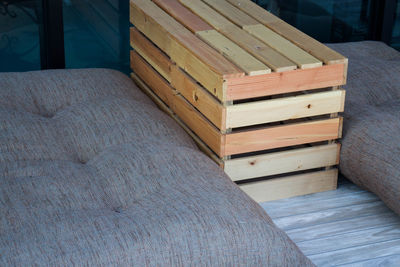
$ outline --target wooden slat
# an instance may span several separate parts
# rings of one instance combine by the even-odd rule
[[[218,32],[214,30],[207,31],[201,31],[196,33],[197,36],[218,51],[244,71],[247,74],[251,76],[270,73],[271,71],[267,66],[255,58],[240,47],[228,39]]]
[[[345,251],[339,250],[332,251],[315,255],[310,255],[309,257],[316,265],[321,266],[335,266],[345,264],[351,262],[355,262],[365,260],[376,257],[380,257],[392,255],[400,255],[400,239],[396,239],[388,241],[370,244],[363,246],[358,246],[347,249]],[[394,265],[398,266],[399,264]]]
[[[207,121],[202,114],[197,111],[180,95],[154,70],[151,67],[151,66],[134,51],[131,51],[131,66],[134,72],[159,96],[161,100],[169,106],[173,112],[177,114],[182,121],[203,140],[204,140],[213,151],[220,156],[223,155],[224,136],[220,134],[220,132]]]
[[[172,86],[180,93],[195,107],[217,127],[222,131],[226,131],[226,120],[225,115],[226,111],[224,106],[220,103],[203,88],[177,66],[171,62],[169,58],[159,49],[154,45],[141,33],[135,28],[131,28],[131,41],[132,47],[136,48],[135,50],[149,63],[166,79],[170,82]]]
[[[273,70],[277,72],[281,72],[296,69],[296,64],[292,62],[282,55],[280,54],[270,47],[246,32],[225,18],[213,9],[201,1],[180,0],[184,5],[210,24],[216,29],[238,45],[244,49]]]
[[[227,79],[227,89],[226,100],[235,100],[258,97],[301,91],[343,85],[345,82],[344,78],[345,64],[336,64],[334,65],[327,65],[317,68],[290,71],[281,73],[273,73],[265,75],[252,76],[248,76],[237,79],[238,78]]]
[[[233,128],[246,126],[272,122],[288,120],[340,112],[344,112],[345,90],[336,90],[334,91],[330,91],[318,93],[301,95],[292,97],[278,98],[271,100],[258,101],[254,102],[233,105],[227,107],[226,112],[227,128]]]
[[[155,69],[167,80],[171,83],[171,68],[172,64],[169,58],[164,54],[156,47],[141,33],[135,28],[131,26],[130,31],[130,41],[131,47],[145,59]]]
[[[206,146],[202,140],[191,130],[187,127],[163,101],[134,73],[131,73],[131,77],[141,90],[151,98],[161,110],[165,112],[169,115],[188,133],[193,139],[201,151],[202,151],[218,164],[223,169],[223,163],[207,145]]]
[[[305,148],[281,152],[270,153],[261,155],[242,158],[233,159],[225,161],[224,170],[233,181],[237,181],[247,179],[293,172],[336,165],[339,163],[339,158],[340,144],[331,144],[329,145],[325,145]]]
[[[262,202],[308,194],[325,191],[332,190],[336,188],[338,172],[336,168],[331,170],[309,173],[279,178],[256,182],[241,184],[240,188],[257,202]]]
[[[347,59],[340,54],[298,30],[251,1],[252,0],[225,0],[254,18],[275,32],[287,39],[326,64],[334,64],[343,63],[347,64]]]
[[[203,0],[226,18],[242,28],[246,31],[259,39],[298,65],[298,67],[304,69],[322,66],[322,62],[281,36],[260,23],[256,20],[224,0]]]
[[[183,6],[179,1],[175,0],[153,0],[155,3],[176,20],[189,29],[193,33],[200,31],[213,30],[213,27],[211,26],[199,17]]]
[[[202,1],[206,3],[211,7],[233,23],[237,25],[242,28],[243,26],[260,24],[259,23],[259,22],[239,9],[235,7],[227,2],[223,0],[204,0]]]
[[[395,255],[391,255],[380,257],[379,256],[375,258],[362,261],[353,262],[344,264],[339,266],[343,267],[378,267],[376,266],[385,267],[396,267],[399,265],[400,259],[400,255],[398,254],[393,254]]]
[[[322,141],[333,140],[341,137],[341,132],[342,118],[334,118],[332,119],[322,120],[278,126],[271,127],[263,129],[242,131],[226,135],[225,146],[225,156],[263,150],[297,145]]]
[[[243,26],[243,29],[259,39],[273,48],[277,51],[284,55],[292,61],[297,64],[298,68],[304,69],[313,68],[322,66],[322,62],[302,49],[292,43],[278,34],[274,32],[265,26],[260,24],[256,25]]]
[[[321,239],[305,241],[297,244],[302,251],[305,255],[325,253],[331,251],[338,250],[342,250],[357,246],[362,246],[367,245],[371,243],[376,243],[383,242],[395,239],[400,239],[400,222],[398,224],[370,229],[364,229],[355,232],[332,236],[326,237]],[[325,244],[322,247],[321,244]]]
[[[132,23],[162,50],[175,62],[199,82],[208,90],[219,99],[223,101],[225,97],[224,88],[224,79],[231,77],[242,77],[244,73],[213,49],[199,39],[188,30],[176,21],[151,1],[141,0],[130,0],[130,18]]]

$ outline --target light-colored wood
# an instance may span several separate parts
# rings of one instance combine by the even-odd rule
[[[182,121],[203,140],[206,140],[207,145],[219,156],[223,156],[224,141],[225,136],[221,135],[217,128],[207,121],[201,113],[196,110],[180,95],[154,70],[152,69],[150,65],[135,52],[131,50],[131,67],[136,74],[156,93],[165,104],[170,107],[173,112],[177,114]]]
[[[271,179],[263,181],[241,184],[240,188],[252,198],[256,201],[259,202],[269,201],[278,199],[319,192],[333,190],[336,188],[338,172],[336,168],[331,170],[297,175],[281,178]]]
[[[379,257],[362,261],[358,261],[342,265],[339,266],[344,267],[378,267],[376,266],[383,267],[398,267],[400,260],[400,255],[395,254],[395,255],[392,254],[387,256]]]
[[[319,254],[315,255],[310,255],[309,258],[318,266],[335,266],[343,264],[347,262],[353,262],[360,261],[376,257],[380,257],[392,255],[396,255],[400,254],[400,239],[397,239],[384,242],[379,242],[363,246],[359,246],[342,250],[337,250]]]
[[[292,43],[278,34],[261,24],[256,25],[252,25],[244,26],[243,29],[259,39],[273,48],[277,51],[284,55],[292,61],[297,64],[298,68],[304,69],[313,68],[322,66],[322,62],[302,49]]]
[[[167,81],[171,82],[171,78],[170,74],[171,70],[171,66],[172,64],[168,57],[160,50],[153,45],[149,40],[135,28],[131,26],[130,31],[130,44],[132,48],[144,58],[147,62],[151,64],[153,68],[157,70]]]
[[[334,118],[332,119],[322,120],[277,126],[256,130],[250,130],[238,132],[226,135],[225,144],[225,156],[270,149],[297,145],[337,139],[339,136],[339,130],[342,124],[342,118]]]
[[[297,149],[288,151],[271,153],[255,156],[233,159],[225,161],[224,170],[233,181],[237,181],[247,179],[267,176],[293,172],[336,165],[338,164],[338,151],[340,148],[340,144],[329,144],[331,145],[326,145]]]
[[[225,114],[226,112],[224,106],[213,97],[203,88],[177,66],[171,62],[169,58],[159,49],[155,46],[141,33],[136,28],[131,28],[131,44],[140,55],[167,80],[171,83],[172,86],[180,93],[195,107],[205,116],[218,128],[222,131],[226,131],[226,121]]]
[[[201,1],[181,0],[179,1],[210,24],[216,29],[238,45],[244,49],[273,70],[277,72],[281,72],[296,69],[296,64],[291,61],[274,50],[270,47],[246,32],[225,18],[213,9]]]
[[[202,140],[181,121],[169,107],[150,89],[135,73],[131,73],[131,77],[138,86],[145,93],[155,102],[160,109],[168,114],[191,136],[199,148],[207,155],[213,160],[221,167],[223,168],[223,163],[207,145],[206,146]]]
[[[347,59],[340,54],[302,32],[285,22],[251,1],[252,0],[225,0],[243,11],[250,16],[251,16],[275,32],[287,39],[326,64],[336,64],[343,63],[347,64]]]
[[[206,3],[211,7],[233,23],[237,25],[242,28],[242,26],[259,24],[259,22],[239,9],[235,7],[227,2],[223,0],[204,0],[202,1]]]
[[[155,3],[172,17],[194,33],[200,31],[213,30],[213,27],[207,23],[199,17],[194,14],[189,10],[182,5],[178,0],[151,0]]]
[[[291,97],[278,98],[271,100],[266,100],[233,105],[227,107],[226,112],[227,128],[233,128],[272,122],[288,120],[327,114],[338,112],[343,112],[344,108],[345,94],[345,90],[336,90],[334,91],[330,91],[311,94],[307,94]]]
[[[196,33],[197,36],[222,54],[241,69],[248,75],[252,76],[257,75],[270,73],[271,71],[267,66],[255,58],[247,52],[215,30],[209,30],[207,31],[200,31]]]
[[[398,223],[393,225],[369,229],[363,229],[359,231],[332,236],[327,237],[316,240],[311,240],[299,243],[298,245],[301,247],[302,252],[309,255],[312,254],[318,254],[336,250],[342,250],[351,248],[357,246],[362,246],[369,245],[373,241],[374,243],[383,242],[396,239],[400,239],[400,223]],[[322,247],[321,244],[325,244]]]
[[[265,75],[252,76],[248,76],[237,79],[238,78],[227,79],[226,83],[227,87],[226,100],[235,100],[273,95],[308,90],[323,88],[342,85],[345,82],[343,77],[345,68],[345,64],[336,64],[334,65],[327,65],[322,67],[309,69],[289,71],[280,73],[273,73]]]
[[[220,100],[224,100],[224,79],[228,77],[239,77],[245,74],[216,51],[203,42],[188,30],[176,21],[151,1],[141,0],[130,0],[130,15],[131,23],[151,40],[175,62],[199,82],[208,90]]]
[[[321,210],[305,214],[300,214],[286,217],[276,218],[275,217],[274,221],[280,228],[286,231],[293,229],[304,227],[311,225],[327,223],[333,219],[338,220],[344,220],[356,217],[361,217],[371,215],[377,215],[383,213],[389,212],[389,210],[383,202],[379,201],[374,201],[376,202],[365,203],[357,205],[353,205],[342,207],[335,208],[331,209]]]

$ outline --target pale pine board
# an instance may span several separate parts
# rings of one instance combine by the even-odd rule
[[[337,179],[338,174],[337,169],[332,169],[330,170],[317,172],[272,179],[261,181],[242,184],[239,185],[242,190],[257,202],[269,201],[278,199],[319,192],[336,189]]]
[[[299,68],[304,69],[313,68],[322,66],[322,62],[313,56],[303,50],[286,39],[274,32],[265,26],[260,24],[256,25],[252,25],[244,26],[243,29],[247,32],[251,34],[259,39],[273,48],[277,51],[284,55],[292,61],[296,63]]]
[[[276,126],[255,130],[247,130],[226,134],[224,155],[232,155],[244,153],[264,150],[297,145],[325,141],[337,139],[341,137],[342,118],[332,118],[334,119],[319,120],[315,121],[289,124],[280,126]]]
[[[232,63],[199,39],[192,33],[171,17],[155,4],[153,2],[144,0],[130,0],[130,20],[133,25],[143,33],[164,52],[178,65],[204,86],[208,91],[222,101],[224,101],[225,97],[223,86],[224,79],[230,77],[239,77],[244,76],[244,73]]]
[[[396,254],[392,255],[380,257],[363,261],[358,261],[347,264],[341,265],[339,266],[343,267],[398,267],[399,265],[400,259],[400,255]]]
[[[289,40],[301,48],[326,64],[336,64],[343,63],[347,64],[347,59],[335,51],[293,27],[256,4],[250,0],[225,0],[227,1],[244,12],[269,28],[280,35]]]
[[[265,64],[275,71],[278,72],[286,71],[296,69],[296,64],[280,54],[259,40],[249,34],[228,20],[203,2],[199,1],[183,0],[179,1],[193,12],[210,24],[217,30]]]
[[[245,72],[246,74],[251,76],[270,73],[272,71],[267,66],[255,58],[247,52],[215,30],[210,30],[206,31],[200,31],[196,33],[197,36],[218,51]]]
[[[170,61],[170,59],[159,49],[154,45],[141,33],[136,28],[131,28],[131,44],[138,54],[139,54],[155,69],[177,90],[197,109],[213,123],[217,127],[223,131],[226,129],[225,108],[201,86],[178,67]]]
[[[291,150],[289,151],[270,153],[256,156],[226,160],[224,166],[224,170],[233,181],[237,181],[247,179],[286,173],[324,167],[331,166],[338,164],[340,146],[337,144],[333,144],[327,145]]]
[[[309,117],[333,113],[344,112],[345,90],[336,90],[334,91],[330,91],[311,94],[307,94],[291,97],[286,97],[274,99],[233,105],[226,108],[226,112],[227,128],[233,128],[272,122]]]

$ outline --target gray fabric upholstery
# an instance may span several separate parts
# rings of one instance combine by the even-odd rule
[[[366,42],[339,44],[329,45],[349,58],[349,64],[344,126],[344,137],[342,143],[340,170],[348,179],[376,194],[392,209],[400,215],[400,53],[384,44],[379,42],[366,41]]]
[[[82,70],[62,70],[20,73],[0,73],[0,266],[24,266],[35,265],[58,266],[84,265],[95,266],[312,266],[311,262],[304,256],[286,234],[277,228],[261,207],[250,199],[209,159],[198,150],[192,141],[171,119],[156,108],[133,84],[127,77],[115,71],[99,69]]]

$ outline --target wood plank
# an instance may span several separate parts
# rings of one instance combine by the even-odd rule
[[[225,100],[224,83],[224,79],[231,77],[241,77],[245,74],[216,51],[203,42],[183,26],[176,21],[151,1],[141,0],[130,0],[130,19],[132,24],[143,33],[175,62],[183,69],[198,81],[209,91],[223,102]]]
[[[141,33],[135,28],[131,26],[130,31],[130,43],[131,47],[145,59],[159,73],[168,81],[171,82],[171,75],[170,75],[172,63],[168,57],[160,50],[155,46]]]
[[[196,33],[197,36],[218,51],[241,69],[248,75],[252,76],[257,75],[270,73],[272,71],[267,66],[255,58],[240,47],[228,39],[218,32],[214,30],[210,30],[208,31],[200,31]]]
[[[314,116],[340,112],[344,112],[345,90],[336,90],[334,91],[330,91],[318,93],[301,95],[299,96],[280,98],[269,100],[259,101],[228,106],[226,111],[227,127],[232,128],[240,127],[259,124]]]
[[[344,264],[357,261],[365,260],[376,257],[380,257],[392,255],[396,255],[400,254],[400,239],[390,241],[375,243],[363,246],[359,246],[342,250],[337,250],[329,252],[313,255],[309,255],[309,257],[316,265],[321,266],[332,266]]]
[[[386,226],[398,223],[400,221],[398,215],[395,214],[387,209],[384,210],[387,212],[375,213],[377,214],[371,213],[366,216],[355,217],[351,218],[341,219],[335,220],[337,219],[331,217],[332,220],[326,223],[318,224],[313,224],[303,227],[293,228],[285,231],[293,241],[298,242],[322,238],[328,236],[342,234],[356,231],[360,229],[370,229],[378,227]],[[309,206],[312,202],[309,202]]]
[[[206,146],[202,140],[192,131],[187,127],[163,101],[134,73],[131,73],[131,77],[141,90],[152,99],[161,110],[165,112],[175,120],[192,138],[195,142],[201,151],[202,151],[213,160],[221,167],[223,167],[223,163],[207,145]]]
[[[224,170],[233,181],[237,181],[247,179],[286,173],[330,166],[337,165],[339,162],[338,154],[340,150],[340,144],[332,144],[330,145],[325,145],[292,150],[288,151],[271,153],[255,156],[226,160],[225,163]]]
[[[344,78],[345,64],[336,64],[334,65],[326,65],[322,67],[309,69],[289,71],[281,73],[273,73],[265,75],[252,76],[248,76],[237,79],[238,78],[226,79],[227,91],[226,100],[235,100],[258,97],[301,91],[343,85],[345,82]]]
[[[384,267],[398,267],[400,260],[400,255],[394,254],[396,255],[391,255],[370,259],[363,261],[358,261],[349,263],[342,265],[339,266],[343,267],[375,267],[379,266]]]
[[[226,135],[225,146],[225,156],[256,151],[271,149],[275,148],[284,147],[336,139],[341,137],[339,131],[342,124],[342,118],[334,118],[332,119],[322,120],[300,123],[291,124],[280,126],[276,126],[263,129],[242,131]]]
[[[131,51],[131,66],[134,72],[159,96],[163,102],[170,107],[173,112],[177,114],[182,121],[206,143],[214,152],[220,156],[224,154],[223,151],[224,137],[212,124],[207,121],[203,115],[193,108],[191,104],[189,103],[170,86],[151,66],[134,51]]]
[[[186,27],[192,32],[195,33],[199,31],[213,30],[213,27],[207,23],[199,17],[193,13],[176,0],[151,0],[154,2],[161,8],[176,20]]]
[[[345,220],[363,216],[374,215],[385,213],[389,211],[385,204],[380,201],[365,203],[357,205],[351,205],[344,207],[329,209],[310,213],[278,218],[277,217],[274,221],[280,228],[286,231],[293,229],[300,228],[308,226],[331,222],[333,220]]]
[[[206,3],[211,7],[233,23],[237,25],[242,28],[243,26],[250,25],[254,25],[259,24],[259,22],[239,9],[234,6],[223,0],[204,0],[202,1]]]
[[[362,191],[358,193],[338,195],[335,196],[337,197],[324,199],[325,198],[316,198],[308,199],[308,201],[297,201],[294,197],[290,203],[281,203],[281,206],[277,202],[279,201],[262,203],[261,206],[266,210],[268,214],[272,219],[315,212],[333,208],[343,207],[351,205],[355,205],[378,201],[380,199],[375,195],[366,191]],[[310,205],[311,202],[314,205]]]
[[[181,93],[184,97],[216,126],[222,131],[226,131],[226,120],[225,115],[226,111],[224,106],[220,103],[195,81],[185,73],[177,66],[171,62],[169,58],[159,49],[148,40],[144,35],[134,28],[131,28],[131,34],[133,38],[131,40],[131,44],[139,54],[159,72],[165,79],[169,81],[174,88]]]
[[[274,200],[282,198],[286,198],[301,195],[308,194],[330,190],[334,190],[336,188],[338,172],[336,168],[331,170],[297,175],[281,178],[271,179],[257,182],[242,184],[239,185],[241,189],[257,202],[261,202]]]
[[[227,1],[247,14],[251,16],[275,32],[287,39],[326,64],[339,64],[343,63],[347,64],[347,58],[307,35],[285,22],[251,1],[252,0],[225,0]]]
[[[299,68],[304,69],[313,68],[322,66],[322,62],[313,56],[281,36],[268,28],[261,24],[256,25],[248,25],[243,27],[244,30],[256,37],[277,51],[284,55],[289,59],[295,63],[296,63]]]
[[[201,1],[180,0],[184,5],[210,24],[216,29],[238,45],[275,71],[280,72],[296,69],[296,64],[287,59],[286,57],[280,54],[270,47],[246,32],[225,18],[213,9]]]
[[[324,253],[336,250],[342,250],[347,249],[358,246],[362,246],[374,243],[383,242],[392,240],[396,239],[400,239],[400,222],[393,225],[381,227],[370,229],[361,229],[358,231],[337,235],[325,237],[320,239],[316,239],[297,243],[302,252],[307,255],[313,255],[317,254]]]

